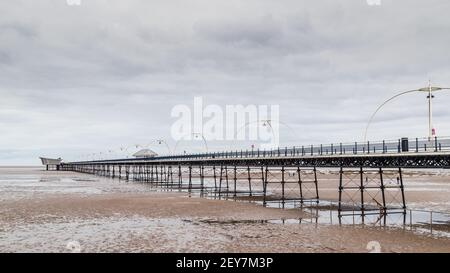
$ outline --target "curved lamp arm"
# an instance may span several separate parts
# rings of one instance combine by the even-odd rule
[[[168,150],[170,156],[172,153],[170,148],[168,144],[165,140],[161,139],[156,141],[161,144],[161,142],[162,144],[163,142]]]
[[[206,139],[203,134],[200,134],[202,138],[205,145],[206,151],[207,154],[209,150],[208,147]]]
[[[141,146],[142,145],[136,144],[132,144],[134,145],[130,145],[126,147],[121,147],[118,149],[122,152],[124,152],[124,153],[127,157],[127,158],[129,157],[131,153],[128,153],[128,150],[133,147],[136,147],[137,148]]]
[[[364,142],[368,141],[367,140],[367,136],[368,130],[375,116],[384,105],[398,97],[407,94],[417,92],[430,92],[430,87],[426,88],[424,88],[413,90],[405,91],[397,94],[385,101],[381,104],[371,116],[367,124],[364,135]],[[443,90],[450,90],[450,88],[432,87],[431,88],[431,92],[433,92]]]
[[[379,106],[371,116],[367,124],[364,135],[364,142],[368,141],[367,140],[367,133],[372,121],[381,108],[389,102],[400,96],[410,93],[416,92],[420,92],[420,90],[408,90],[410,91],[405,91],[397,94],[385,101]]]
[[[271,124],[271,120],[255,120],[257,121],[248,122],[246,123],[238,129],[234,135],[234,139],[236,139],[238,134],[244,129],[253,124],[257,124],[261,122],[264,124],[268,124],[267,125],[270,129],[270,131],[272,135],[273,139],[275,139],[275,133],[273,128]],[[230,148],[232,148],[231,146]]]
[[[150,147],[153,142],[156,142],[161,145],[161,144],[165,144],[166,147],[168,151],[168,155],[172,155],[172,152],[169,145],[168,144],[164,139],[154,139],[144,147],[146,148]]]
[[[234,135],[235,140],[237,136],[243,129],[244,129],[250,125],[257,123],[263,122],[263,124],[265,123],[270,128],[273,139],[275,139],[275,132],[270,120],[256,120],[258,121],[248,122],[246,123],[238,129]],[[294,137],[298,137],[298,136],[294,129],[287,124],[281,121],[278,121],[278,123],[283,125],[287,127],[293,133]]]
[[[176,142],[174,148],[173,153],[174,155],[176,151],[179,143],[184,137],[189,135],[196,136],[201,136],[204,143],[206,149],[206,153],[208,153],[208,147],[206,139],[203,134],[199,133],[190,133],[185,135]]]

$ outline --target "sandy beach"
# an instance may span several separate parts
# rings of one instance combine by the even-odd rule
[[[256,203],[230,200],[216,200],[194,196],[190,197],[188,193],[176,191],[162,191],[147,184],[123,181],[70,172],[46,172],[39,168],[11,168],[1,167],[0,172],[0,252],[367,252],[380,245],[380,252],[450,252],[450,237],[411,230],[401,227],[370,225],[343,225],[316,223],[308,209],[294,208],[290,209],[266,208]],[[407,187],[408,201],[413,208],[436,210],[443,212],[449,212],[450,180],[448,173],[411,173],[406,175],[405,182]],[[319,176],[321,199],[334,200],[336,192],[334,186],[336,182],[332,174],[323,171]]]

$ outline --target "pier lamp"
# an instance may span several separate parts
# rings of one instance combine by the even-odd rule
[[[234,135],[234,139],[237,139],[237,135],[243,130],[244,130],[248,127],[254,124],[259,124],[263,127],[267,127],[270,129],[273,136],[274,137],[275,137],[275,133],[273,128],[272,125],[272,120],[266,119],[268,120],[259,120],[245,123],[245,124],[238,129]]]
[[[122,153],[126,154],[126,149],[127,148],[123,147],[118,148],[120,149],[121,155]]]
[[[120,151],[124,153],[127,159],[128,158],[129,158],[130,153],[129,155],[128,151],[129,149],[134,147],[135,148],[137,149],[142,146],[139,144],[135,144],[125,147],[120,147]]]
[[[172,155],[172,152],[170,147],[165,139],[154,139],[153,141],[152,139],[150,143],[145,146],[148,147],[153,143],[155,142],[159,145],[163,145],[163,143],[166,147],[168,151],[169,155]]]
[[[263,120],[258,120],[246,123],[238,129],[234,135],[234,139],[237,139],[237,135],[243,130],[252,125],[255,124],[259,126],[269,128],[272,135],[273,139],[276,139],[275,132],[275,130],[272,125],[274,121],[275,122],[284,126],[290,130],[293,136],[297,139],[299,139],[298,135],[297,134],[293,128],[284,122],[280,120],[276,120],[276,121],[269,119],[261,119]]]
[[[160,145],[164,144],[168,150],[170,156],[172,153],[170,147],[167,142],[168,141],[166,141],[163,139],[160,139],[156,140],[159,145]]]
[[[275,139],[275,132],[273,127],[272,126],[272,120],[268,119],[263,119],[265,120],[259,120],[248,122],[246,123],[237,130],[234,135],[234,140],[237,140],[238,134],[243,130],[245,130],[252,125],[254,125],[269,128],[273,138]],[[230,149],[232,150],[235,148],[231,144]],[[252,144],[252,151],[254,148],[254,144]]]
[[[367,136],[368,130],[375,116],[380,110],[384,105],[398,97],[406,94],[420,92],[427,93],[428,107],[428,138],[429,142],[435,134],[435,129],[433,128],[432,119],[433,118],[432,111],[432,100],[434,97],[433,93],[437,91],[446,90],[450,90],[450,88],[446,88],[433,86],[432,85],[430,80],[428,87],[421,88],[412,90],[406,91],[401,92],[393,96],[382,103],[375,111],[371,116],[366,126],[364,134],[364,142],[368,141],[367,140]]]
[[[184,139],[183,138],[190,135],[191,136],[196,140],[203,140],[203,141],[206,151],[207,154],[209,150],[208,148],[207,141],[203,134],[201,133],[190,133],[192,134],[187,134],[182,137],[176,142],[173,152],[175,154],[177,148],[180,141]]]
[[[108,150],[109,156],[110,159],[113,155],[114,151],[112,150]]]
[[[202,133],[194,133],[192,134],[195,139],[202,139],[204,143],[206,150],[207,154],[208,152],[208,147],[206,139],[203,135]]]

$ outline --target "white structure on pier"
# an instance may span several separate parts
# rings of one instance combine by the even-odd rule
[[[62,159],[60,158],[57,159],[47,158],[40,157],[42,164],[46,166],[46,169],[47,171],[51,169],[59,170],[59,168],[62,162]]]
[[[153,151],[149,149],[143,149],[133,154],[133,157],[140,158],[152,158],[158,156],[158,154]]]

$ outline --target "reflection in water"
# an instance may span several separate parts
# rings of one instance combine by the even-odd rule
[[[346,204],[342,204],[345,214],[339,214],[338,209],[338,203],[325,200],[314,200],[301,202],[297,200],[282,201],[278,199],[268,200],[263,201],[263,192],[259,191],[253,191],[251,197],[246,190],[237,189],[237,191],[231,192],[217,192],[216,187],[206,179],[204,185],[194,185],[183,187],[176,186],[173,187],[169,184],[162,185],[154,184],[151,187],[158,191],[169,191],[188,192],[190,197],[201,197],[210,199],[225,200],[253,203],[271,208],[288,209],[300,209],[308,214],[308,218],[294,219],[254,220],[246,221],[227,221],[205,220],[205,223],[212,224],[232,224],[253,222],[258,223],[291,224],[300,224],[304,223],[330,225],[346,225],[363,226],[383,228],[399,228],[417,233],[443,237],[450,237],[450,213],[435,212],[422,210],[390,210],[388,214],[378,213],[380,210],[374,210],[362,216],[360,208],[351,203]]]
[[[323,200],[318,203],[314,202],[304,202],[303,204],[297,201],[289,202],[271,202],[265,205],[270,208],[289,209],[300,209],[308,214],[308,218],[292,219],[278,219],[274,220],[258,221],[259,222],[281,224],[300,224],[304,223],[330,225],[344,225],[363,226],[385,228],[399,228],[421,234],[427,234],[440,237],[450,237],[450,213],[446,213],[420,210],[402,210],[396,211],[386,214],[380,213],[376,213],[361,215],[361,211],[357,209],[351,210],[347,210],[345,216],[339,214],[337,203]],[[226,200],[255,203],[263,206],[263,203],[256,197],[251,199],[243,197],[239,198],[230,197]],[[196,195],[213,199],[219,199],[216,195],[208,195],[203,193]],[[220,199],[225,199],[222,195]]]
[[[306,212],[311,216],[309,223],[339,225],[360,225],[384,228],[399,228],[423,234],[428,234],[436,236],[450,237],[450,213],[416,210],[406,210],[406,213],[401,212],[384,214],[361,215],[360,211],[355,210],[353,214],[340,215],[336,208],[336,204],[332,202],[320,201],[319,204],[300,205],[292,204],[290,208],[299,208]],[[276,205],[271,207],[277,207]]]
[[[17,174],[19,175],[3,174],[0,178],[0,200],[20,197],[31,194],[35,197],[36,192],[55,193],[72,193],[95,194],[103,192],[135,192],[152,190],[157,191],[172,191],[189,192],[191,196],[215,199],[222,199],[243,202],[248,202],[263,205],[262,192],[255,189],[250,197],[245,191],[245,187],[241,190],[238,186],[236,194],[224,192],[220,195],[215,191],[214,183],[206,180],[204,186],[194,185],[193,189],[173,187],[167,184],[163,185],[148,183],[130,183],[118,180],[113,180],[119,183],[113,183],[108,179],[101,179],[88,175],[79,175],[75,176],[69,173],[54,176],[45,172],[38,175]],[[376,214],[361,216],[361,212],[353,209],[350,204],[345,208],[347,216],[339,217],[337,203],[321,200],[318,204],[314,202],[306,202],[302,204],[298,201],[282,202],[278,200],[273,200],[265,205],[268,207],[286,209],[300,209],[309,215],[303,219],[276,219],[265,221],[258,221],[259,223],[288,224],[301,224],[306,223],[330,225],[360,225],[383,228],[399,228],[414,232],[436,236],[450,237],[450,213],[446,213],[416,210],[408,210],[404,213]],[[139,187],[139,184],[145,184],[145,187]],[[215,223],[211,220],[210,225]]]

